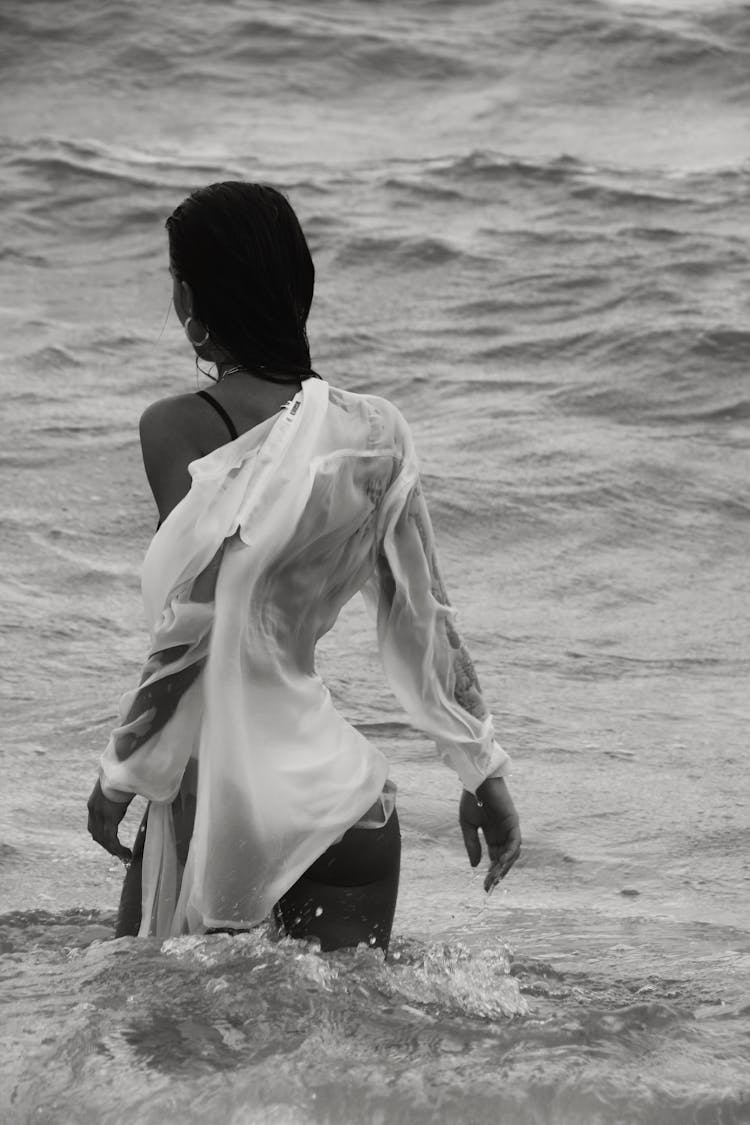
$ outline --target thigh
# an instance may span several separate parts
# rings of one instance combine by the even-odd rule
[[[115,928],[115,937],[137,936],[140,928],[142,907],[142,875],[143,853],[148,817],[148,808],[147,808],[136,835],[132,850],[132,858],[127,867],[122,889]]]
[[[284,934],[297,938],[317,937],[324,951],[353,946],[364,943],[387,951],[394,917],[399,880],[401,844],[398,817],[395,809],[386,825],[379,829],[350,829],[339,842],[327,850],[281,898],[274,911],[277,923]]]

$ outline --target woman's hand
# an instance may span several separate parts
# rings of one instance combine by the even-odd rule
[[[110,800],[104,794],[98,780],[88,800],[88,830],[95,841],[111,854],[128,863],[132,858],[132,852],[119,841],[117,829],[126,812],[134,794],[121,793],[122,799]]]
[[[460,802],[459,820],[468,856],[472,867],[476,867],[481,859],[482,851],[479,833],[480,827],[484,835],[491,864],[484,882],[485,890],[490,893],[511,868],[520,854],[521,838],[519,819],[511,796],[502,777],[486,779],[478,788],[475,795],[464,789]]]

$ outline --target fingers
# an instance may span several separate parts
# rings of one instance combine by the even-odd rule
[[[481,860],[482,850],[477,827],[461,819],[460,825],[465,846],[471,866],[476,867]]]
[[[502,851],[495,845],[490,849],[492,861],[493,861],[484,882],[485,891],[489,894],[493,891],[501,879],[505,877],[519,857],[521,848],[521,836],[519,824],[515,823],[511,828],[505,841]]]
[[[115,831],[110,840],[108,845],[105,845],[110,853],[126,863],[130,863],[132,859],[132,851],[120,843],[118,836]]]
[[[480,861],[482,853],[479,831],[483,833],[491,865],[484,881],[485,892],[491,893],[501,880],[505,877],[520,855],[521,837],[518,815],[504,778],[488,778],[477,788],[476,795],[464,789],[459,808],[459,819],[465,846],[471,864],[474,868]]]
[[[88,830],[94,841],[111,854],[128,863],[132,858],[132,852],[119,841],[117,829],[119,821],[114,822],[103,815],[101,811],[89,803]]]
[[[119,841],[116,828],[97,819],[93,823],[90,815],[88,829],[94,841],[111,854],[128,863],[132,858],[132,852]]]

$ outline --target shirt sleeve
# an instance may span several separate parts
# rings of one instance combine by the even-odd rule
[[[202,573],[176,593],[153,635],[150,653],[144,665],[138,686],[124,694],[120,702],[118,726],[113,730],[100,762],[99,775],[105,797],[111,790],[139,794],[157,802],[171,801],[176,795],[189,758],[197,755],[203,703],[202,673],[206,662],[214,613],[215,584],[222,554],[220,550]]]
[[[457,629],[455,612],[450,604],[440,572],[432,525],[422,489],[407,427],[406,453],[399,473],[384,499],[381,511],[380,547],[376,571],[362,592],[376,618],[379,646],[384,669],[391,688],[414,725],[432,738],[442,759],[457,772],[465,788],[473,792],[487,777],[504,775],[509,769],[511,760],[495,739],[493,719],[486,706],[470,654]]]

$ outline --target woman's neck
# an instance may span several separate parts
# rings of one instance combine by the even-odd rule
[[[266,409],[275,410],[279,403],[292,397],[301,389],[301,380],[277,381],[264,377],[236,364],[218,364],[219,377],[216,389],[222,398],[232,401],[248,401],[253,403],[262,411]]]

